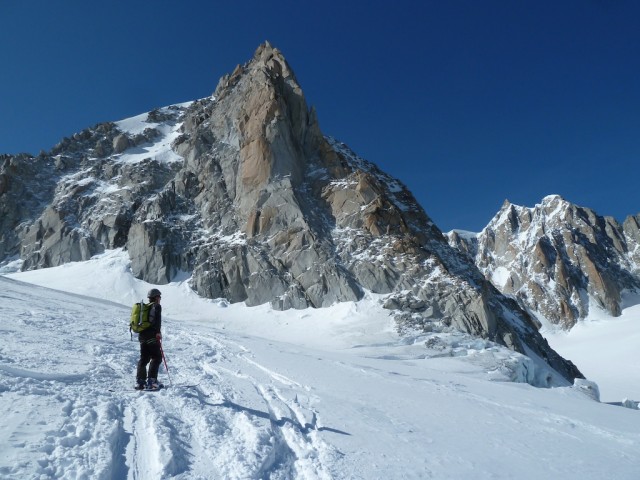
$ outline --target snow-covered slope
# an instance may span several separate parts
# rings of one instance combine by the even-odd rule
[[[567,332],[547,324],[541,331],[553,348],[566,358],[571,358],[579,367],[586,377],[596,381],[600,389],[602,401],[619,401],[627,397],[640,400],[640,295],[626,294],[621,317],[612,317],[602,310],[592,309],[590,315]]]
[[[149,285],[132,278],[125,256],[116,250],[87,262],[11,275],[31,285],[0,276],[1,295],[0,312],[0,409],[0,477],[10,479],[52,478],[309,479],[494,478],[633,479],[639,470],[640,412],[596,402],[580,387],[538,389],[523,383],[506,382],[499,366],[520,361],[517,353],[478,340],[443,338],[442,356],[434,356],[421,336],[400,342],[375,296],[325,309],[275,311],[266,306],[251,308],[198,298],[181,282],[163,286],[164,346],[171,377],[161,368],[161,380],[173,386],[159,392],[142,393],[131,390],[138,343],[131,341],[126,327],[130,303],[143,297]],[[42,288],[35,283],[67,291],[73,294]]]

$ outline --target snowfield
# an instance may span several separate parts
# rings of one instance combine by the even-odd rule
[[[628,305],[623,311],[620,317],[611,317],[593,304],[590,308],[590,315],[583,321],[578,323],[568,332],[560,330],[547,323],[542,332],[554,349],[577,364],[585,376],[596,381],[600,387],[601,401],[612,402],[619,402],[626,399],[640,400],[640,295],[628,293],[624,303]]]
[[[392,321],[374,294],[357,303],[344,303],[325,309],[278,312],[266,306],[250,308],[197,298],[183,282],[158,287],[163,293],[163,344],[169,372],[162,365],[159,378],[169,387],[154,393],[132,390],[138,353],[137,340],[132,341],[127,327],[131,304],[143,298],[150,285],[132,278],[125,253],[114,250],[86,262],[0,277],[0,428],[0,479],[472,479],[637,479],[640,471],[640,411],[595,401],[589,384],[543,389],[507,380],[522,357],[484,341],[449,335],[435,351],[430,336],[398,337]],[[625,390],[627,364],[619,366],[619,391]],[[637,323],[638,310],[622,320]]]

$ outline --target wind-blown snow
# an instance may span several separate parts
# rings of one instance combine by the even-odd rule
[[[157,123],[147,123],[148,113],[144,113],[139,115],[131,117],[118,121],[114,122],[118,129],[131,135],[143,133],[145,129],[158,125]],[[187,108],[194,102],[190,101],[159,109],[160,112],[165,112],[173,107],[182,108]]]
[[[180,136],[181,123],[171,122],[164,122],[156,123],[147,121],[148,113],[115,122],[115,125],[122,131],[132,135],[140,134],[148,128],[153,128],[159,133],[158,137],[152,142],[125,150],[122,154],[113,156],[121,163],[135,164],[150,158],[162,163],[182,162],[184,159],[174,152],[171,146],[174,141]],[[172,108],[187,108],[192,102],[185,103],[163,108],[159,110],[162,114]]]
[[[478,354],[427,358],[421,338],[399,339],[377,296],[325,309],[278,312],[264,306],[252,308],[197,298],[184,282],[158,286],[163,294],[163,343],[171,378],[162,366],[160,378],[171,387],[154,393],[132,391],[138,347],[127,331],[130,304],[143,298],[150,285],[132,278],[125,253],[116,250],[82,263],[0,277],[0,409],[0,477],[10,479],[70,478],[123,479],[401,479],[424,478],[448,479],[489,478],[636,479],[639,471],[640,411],[599,403],[577,387],[540,389],[521,383],[490,380],[504,350],[491,350],[485,341],[477,341]],[[43,285],[73,293],[49,290],[35,284]]]

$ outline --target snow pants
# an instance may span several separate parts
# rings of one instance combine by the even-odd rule
[[[152,378],[157,379],[159,367],[162,361],[162,355],[159,344],[155,338],[144,342],[146,341],[140,341],[140,358],[137,367],[137,373],[136,375],[138,382],[144,381],[148,378]],[[148,374],[147,376],[147,366],[150,362]]]

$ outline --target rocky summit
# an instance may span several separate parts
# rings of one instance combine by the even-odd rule
[[[550,195],[533,208],[518,206],[506,201],[498,213],[478,235],[465,235],[455,231],[448,234],[451,244],[470,256],[481,270],[501,292],[517,299],[523,307],[551,322],[568,329],[587,316],[592,308],[599,308],[614,316],[620,316],[626,292],[640,291],[640,215],[629,216],[622,225],[613,218],[600,216],[590,209],[575,205],[556,195]]]
[[[23,269],[43,268],[87,259],[107,249],[125,248],[129,255],[134,276],[154,284],[164,284],[178,278],[190,278],[190,285],[201,296],[257,305],[269,302],[277,309],[317,307],[361,299],[365,291],[386,294],[385,306],[394,314],[400,330],[436,331],[450,328],[488,339],[535,358],[542,359],[568,381],[582,376],[576,367],[555,353],[538,332],[536,322],[513,300],[500,294],[469,258],[452,248],[406,187],[354,153],[345,144],[322,134],[314,109],[309,109],[294,73],[279,50],[266,43],[259,47],[251,60],[220,80],[211,97],[185,104],[166,107],[126,120],[94,126],[63,140],[50,151],[36,156],[5,156],[0,159],[0,259],[5,263],[19,258]],[[551,381],[547,378],[535,380],[538,385]]]

